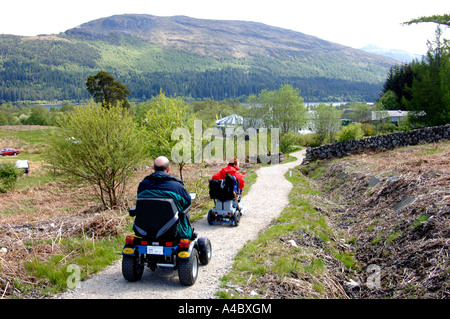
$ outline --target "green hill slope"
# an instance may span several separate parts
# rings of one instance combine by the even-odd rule
[[[89,97],[85,88],[86,77],[104,69],[127,86],[131,93],[130,99],[142,100],[159,93],[161,87],[165,92],[194,99],[211,98],[217,99],[243,97],[264,89],[276,89],[282,84],[290,84],[301,89],[306,100],[347,100],[352,99],[373,100],[377,97],[388,70],[396,61],[392,59],[343,46],[297,32],[252,22],[204,20],[181,16],[169,17],[159,17],[148,15],[118,15],[89,22],[60,34],[31,37],[0,35],[0,101],[29,100],[79,100]]]

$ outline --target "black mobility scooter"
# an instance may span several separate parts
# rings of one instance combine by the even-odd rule
[[[223,223],[235,226],[239,225],[241,216],[244,212],[242,205],[240,203],[241,194],[239,188],[239,180],[235,177],[229,174],[227,174],[225,179],[219,180],[210,180],[209,185],[209,190],[210,198],[214,200],[215,207],[208,212],[207,220],[210,225],[218,223]]]
[[[185,211],[179,212],[172,198],[139,198],[135,207],[129,210],[130,216],[136,216],[133,228],[136,236],[127,236],[125,245],[122,251],[122,273],[125,279],[132,282],[140,280],[146,266],[154,271],[158,268],[167,268],[177,270],[181,284],[188,286],[193,285],[197,279],[199,262],[205,265],[209,263],[212,253],[211,243],[208,238],[196,238],[196,234],[191,238],[180,238],[177,232],[179,221],[184,218],[188,218],[188,207]],[[190,195],[195,199],[195,193]]]

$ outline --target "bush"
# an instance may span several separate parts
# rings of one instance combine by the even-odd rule
[[[379,134],[387,134],[395,132],[397,127],[393,124],[391,123],[382,123],[377,125],[377,130]]]
[[[300,136],[298,140],[298,144],[307,147],[317,147],[321,145],[319,137],[314,133],[310,134],[300,135]]]
[[[365,137],[366,136],[371,136],[375,135],[376,129],[375,125],[367,123],[363,123],[361,128],[362,128]]]
[[[51,130],[48,139],[48,147],[45,152],[46,161],[54,167],[70,175],[73,183],[86,182],[92,185],[97,194],[102,201],[104,208],[111,208],[123,204],[122,200],[130,177],[135,169],[145,157],[145,145],[142,134],[137,130],[137,126],[129,112],[125,112],[121,106],[113,106],[106,108],[92,102],[78,107],[73,111],[68,113],[59,119],[60,128],[56,130]]]
[[[338,132],[337,137],[337,141],[339,142],[343,142],[348,140],[352,140],[362,138],[364,135],[360,123],[352,123],[347,126],[342,128],[341,131]]]
[[[283,153],[289,153],[291,150],[292,146],[294,146],[297,141],[297,137],[294,133],[290,132],[286,132],[288,133],[283,134],[280,139],[280,151]]]
[[[8,163],[0,166],[0,193],[4,193],[14,188],[16,183],[17,179],[21,174],[20,170],[16,168],[14,164],[10,163]]]

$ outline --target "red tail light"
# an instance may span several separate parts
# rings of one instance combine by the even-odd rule
[[[181,247],[179,248],[185,248],[185,249],[189,248],[190,244],[190,240],[188,239],[181,239],[180,242],[179,246]]]
[[[133,245],[134,243],[135,237],[133,236],[127,236],[126,239],[126,244],[129,245]]]
[[[167,247],[172,247],[173,245],[173,243],[171,242],[166,242],[165,245]]]

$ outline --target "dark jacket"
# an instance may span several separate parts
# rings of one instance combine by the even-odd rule
[[[180,212],[191,205],[191,197],[184,187],[184,183],[177,178],[165,172],[157,171],[152,174],[144,178],[139,185],[137,193],[138,198],[172,198]],[[185,238],[190,238],[192,235],[192,229],[190,225],[189,216],[181,220],[180,221],[178,229],[180,237]]]

